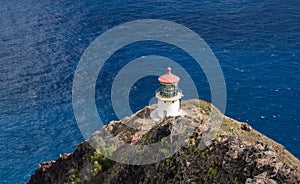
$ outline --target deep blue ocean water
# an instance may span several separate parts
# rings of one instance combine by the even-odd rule
[[[181,2],[173,0],[130,1],[126,0],[110,1],[76,1],[53,2],[48,0],[38,1],[24,1],[2,0],[0,7],[0,60],[1,64],[0,75],[0,183],[23,183],[28,180],[40,162],[55,159],[61,154],[73,151],[76,145],[84,140],[75,120],[72,107],[72,86],[73,76],[81,56],[92,41],[110,28],[129,21],[148,18],[169,20],[186,26],[201,36],[209,45],[219,61],[225,76],[228,97],[226,115],[238,120],[250,123],[253,127],[282,144],[297,157],[300,158],[300,22],[300,2],[291,0],[287,1],[272,0],[260,1],[227,0],[209,1],[187,1]],[[125,64],[138,57],[146,55],[160,55],[171,58],[181,63],[194,79],[198,80],[197,87],[200,98],[210,101],[210,93],[209,86],[204,74],[195,69],[195,64],[186,64],[191,58],[181,50],[171,45],[158,42],[145,41],[131,44],[119,50],[108,60],[99,75],[97,82],[98,87],[105,83],[106,88],[96,89],[96,100],[99,113],[106,122],[116,118],[112,110],[110,99],[110,88],[115,75]],[[156,76],[148,76],[136,82],[130,94],[130,104],[133,112],[147,105],[157,86]]]

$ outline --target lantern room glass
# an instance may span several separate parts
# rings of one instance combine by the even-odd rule
[[[161,96],[169,98],[174,97],[178,94],[178,87],[177,83],[173,84],[168,84],[160,83],[160,94]]]

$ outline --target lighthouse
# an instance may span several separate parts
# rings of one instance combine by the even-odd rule
[[[181,105],[180,103],[183,96],[182,92],[178,87],[178,83],[180,79],[179,77],[171,73],[171,69],[169,66],[167,69],[167,73],[159,77],[158,80],[160,84],[160,88],[156,91],[156,97],[158,101],[158,108],[154,111],[151,114],[152,119],[158,120],[170,116],[178,116],[183,115],[183,111],[181,109]]]

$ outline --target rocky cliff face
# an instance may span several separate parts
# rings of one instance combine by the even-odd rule
[[[170,117],[158,122],[152,122],[149,116],[154,107],[146,107],[135,114],[120,121],[113,121],[101,130],[95,132],[91,139],[78,145],[74,153],[61,155],[56,161],[44,162],[38,165],[36,172],[30,179],[29,184],[45,183],[192,183],[254,183],[300,183],[300,161],[287,151],[284,147],[251,128],[248,124],[236,121],[222,115],[217,109],[207,102],[196,100],[191,100],[182,102],[182,107],[188,114],[183,117]],[[141,157],[137,156],[133,158],[126,158],[132,153],[121,145],[115,145],[115,150],[110,153],[119,159],[127,159],[128,163],[140,163],[136,160],[145,161],[144,154],[150,152],[153,158],[159,158],[164,157],[164,159],[154,163],[143,165],[134,165],[118,163],[103,156],[103,149],[94,146],[102,141],[101,136],[106,132],[110,132],[114,139],[133,145],[148,145],[159,141],[166,145],[171,145],[178,140],[173,130],[180,125],[180,130],[192,128],[184,138],[184,144],[176,147],[177,151],[173,154],[168,153],[168,149],[160,149],[156,152],[151,152],[145,148],[139,151]],[[146,129],[138,129],[142,126]]]

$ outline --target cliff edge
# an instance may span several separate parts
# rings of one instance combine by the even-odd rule
[[[113,121],[98,131],[88,140],[78,145],[73,153],[61,155],[57,160],[40,163],[27,184],[54,183],[176,183],[231,183],[235,184],[240,183],[264,183],[268,184],[283,183],[300,183],[300,161],[287,151],[285,147],[253,129],[249,124],[237,121],[223,115],[211,104],[201,100],[182,101],[182,109],[188,114],[183,117],[169,117],[157,122],[151,121],[150,114],[156,106],[146,107],[131,116],[118,121]],[[98,149],[97,144],[101,143],[104,132],[112,134],[114,139],[132,145],[147,145],[159,142],[166,146],[173,145],[172,150],[177,150],[173,153],[163,148],[153,153],[147,148],[139,150],[133,154],[122,145],[114,145],[115,150],[108,150]],[[164,158],[156,162],[142,165],[138,163],[147,163],[147,158],[142,157],[147,153],[152,155],[150,159]],[[174,133],[174,128],[187,131],[187,133],[183,131],[184,139],[179,139]],[[103,156],[109,154],[103,151],[108,151],[112,158],[116,158],[133,164],[120,163]],[[178,141],[185,144],[174,144]],[[135,156],[127,159],[128,155]]]

